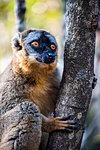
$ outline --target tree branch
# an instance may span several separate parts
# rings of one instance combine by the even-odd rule
[[[18,31],[21,32],[24,30],[25,30],[25,20],[24,22],[26,8],[25,4],[25,0],[16,0],[15,10],[16,14],[16,26]]]

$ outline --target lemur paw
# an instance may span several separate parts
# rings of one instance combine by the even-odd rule
[[[66,130],[68,132],[72,132],[75,128],[79,127],[77,125],[77,121],[73,120],[69,120],[71,116],[72,115],[68,115],[66,116],[53,118],[49,118],[50,123],[51,121],[52,126],[51,127],[51,131],[58,130]]]

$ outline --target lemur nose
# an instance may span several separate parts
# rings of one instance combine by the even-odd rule
[[[53,53],[48,53],[48,57],[52,59],[56,58],[55,57],[55,54]]]
[[[55,58],[55,54],[53,53],[48,53],[48,57],[50,62],[54,62]]]

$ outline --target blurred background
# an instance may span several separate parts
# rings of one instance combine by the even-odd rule
[[[44,29],[52,33],[56,38],[59,44],[59,49],[61,49],[61,45],[62,29],[62,18],[64,1],[60,0],[26,0],[26,14],[25,12],[26,29],[32,28],[43,29]],[[11,58],[12,54],[11,43],[11,39],[15,34],[17,32],[16,27],[16,18],[14,9],[15,7],[15,0],[0,0],[0,73],[4,70],[6,66],[9,62]]]
[[[95,49],[94,66],[94,71],[97,79],[97,83],[95,88],[93,89],[92,94],[91,101],[87,117],[86,124],[86,129],[83,137],[82,146],[81,150],[100,150],[100,24],[98,24],[98,28],[96,32]]]
[[[63,17],[65,6],[65,1],[63,0],[26,0],[26,12],[25,17],[26,25],[26,29],[32,28],[43,29],[47,30],[53,34],[56,38],[58,42],[61,56],[61,59],[63,53],[61,50],[63,46],[63,41],[65,40],[62,40],[64,35],[63,29],[64,27],[63,23],[64,17]],[[100,27],[98,27],[98,29],[96,33],[96,52],[94,64],[95,72],[97,79],[98,79],[96,87],[93,91],[92,95],[92,99],[89,110],[86,123],[86,128],[82,144],[82,150],[100,150]],[[11,38],[14,36],[17,31],[16,26],[16,18],[14,9],[15,5],[15,0],[0,0],[0,72],[1,74],[10,61],[12,56],[11,42]]]

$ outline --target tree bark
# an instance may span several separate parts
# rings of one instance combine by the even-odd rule
[[[97,30],[99,30],[100,32],[100,0],[98,0],[98,5],[99,13],[98,22],[98,26]]]
[[[84,130],[84,126],[87,113],[91,97],[92,92],[92,88],[90,84],[90,80],[94,73],[94,63],[95,41],[95,32],[97,25],[96,19],[97,17],[97,12],[95,12],[95,0],[66,0],[66,9],[65,20],[66,30],[65,43],[64,64],[64,70],[63,77],[60,90],[56,107],[55,112],[55,116],[62,116],[67,114],[71,114],[73,119],[77,120],[78,124],[78,128],[71,133],[69,134],[64,131],[63,133],[62,131],[58,132],[58,131],[51,133],[47,149],[50,150],[79,150],[81,145],[82,137]]]
[[[15,10],[16,16],[16,26],[18,31],[21,32],[24,30],[25,30],[25,13],[26,9],[25,0],[16,0]]]

